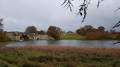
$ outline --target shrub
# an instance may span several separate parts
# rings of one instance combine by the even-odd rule
[[[52,37],[56,40],[59,40],[60,38],[61,29],[59,27],[51,26],[48,28],[47,35]]]
[[[6,62],[5,61],[3,65],[5,66],[3,67],[10,67],[8,63]]]
[[[86,34],[87,38],[85,39],[90,40],[95,40],[99,38],[99,35],[98,34],[93,32],[90,32]]]

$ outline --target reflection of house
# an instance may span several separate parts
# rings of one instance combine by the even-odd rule
[[[8,32],[7,34],[8,38],[12,40],[13,41],[26,40],[55,40],[53,38],[47,35],[39,35],[34,33],[28,34],[23,33],[19,32]]]

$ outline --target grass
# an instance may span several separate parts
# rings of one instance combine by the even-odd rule
[[[120,65],[120,48],[101,48],[85,47],[78,47],[62,46],[27,46],[25,47],[4,47],[0,48],[0,67],[119,67]]]
[[[61,35],[61,39],[68,40],[85,40],[86,36],[82,36],[78,34],[68,34],[64,35]]]

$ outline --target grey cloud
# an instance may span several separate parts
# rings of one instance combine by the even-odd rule
[[[0,3],[1,7],[0,8],[0,17],[3,18],[4,18],[4,29],[8,31],[25,31],[25,27],[33,25],[35,26],[39,29],[38,30],[44,29],[42,30],[47,30],[48,27],[52,25],[58,26],[62,28],[65,31],[71,30],[74,31],[79,28],[84,26],[85,25],[93,25],[96,29],[99,26],[103,26],[107,29],[105,30],[110,30],[110,27],[120,20],[120,11],[116,12],[113,11],[119,7],[120,0],[106,0],[103,2],[101,4],[99,8],[96,8],[96,6],[97,0],[93,0],[90,5],[88,10],[88,14],[86,19],[84,23],[81,23],[82,17],[78,16],[76,17],[75,13],[77,13],[79,4],[81,2],[77,1],[76,1],[73,3],[75,6],[72,13],[71,11],[70,13],[69,9],[63,8],[63,6],[61,6],[61,3],[65,0],[51,0],[53,1],[47,0],[1,0]],[[117,29],[118,31],[118,28]]]

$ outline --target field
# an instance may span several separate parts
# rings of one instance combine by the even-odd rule
[[[85,40],[86,36],[82,36],[78,34],[68,34],[64,35],[61,35],[61,39],[68,40]]]
[[[28,46],[24,47],[4,47],[0,48],[0,67],[119,67],[120,65],[120,48],[101,48],[79,47],[62,46]]]

